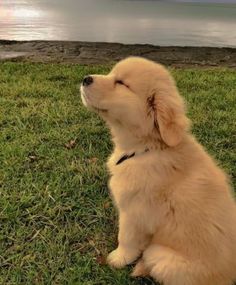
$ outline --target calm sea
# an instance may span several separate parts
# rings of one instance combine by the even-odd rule
[[[0,0],[0,39],[21,40],[64,40],[97,41],[131,43],[147,43],[160,45],[164,46],[168,45],[193,46],[221,46],[236,47],[236,0],[222,1],[217,0],[199,1],[184,1],[126,0]]]

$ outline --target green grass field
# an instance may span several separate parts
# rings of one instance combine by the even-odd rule
[[[102,285],[155,284],[149,279],[133,279],[129,277],[131,267],[121,270],[114,270],[104,265],[104,257],[116,246],[117,218],[107,188],[107,175],[104,163],[112,148],[108,132],[103,123],[96,115],[89,112],[82,106],[79,93],[79,84],[84,75],[91,73],[106,73],[109,67],[87,67],[76,65],[13,63],[0,63],[0,284],[57,284]],[[188,113],[193,122],[193,131],[197,138],[218,161],[221,166],[227,171],[235,187],[236,161],[236,70],[220,69],[213,70],[201,69],[170,69],[176,79],[181,93],[186,98],[188,105]]]

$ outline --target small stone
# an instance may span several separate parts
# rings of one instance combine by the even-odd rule
[[[76,140],[70,140],[69,142],[64,145],[67,149],[73,149],[76,145]]]

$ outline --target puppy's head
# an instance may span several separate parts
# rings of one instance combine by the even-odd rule
[[[139,137],[155,137],[157,134],[165,144],[169,146],[175,146],[180,143],[188,127],[188,121],[185,115],[184,104],[182,99],[179,95],[174,81],[168,71],[162,66],[146,59],[135,57],[131,57],[117,63],[108,75],[92,75],[85,77],[81,86],[81,94],[84,105],[97,112],[111,125],[117,125],[128,130]]]

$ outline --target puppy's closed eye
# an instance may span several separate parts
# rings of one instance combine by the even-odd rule
[[[128,85],[123,82],[125,81],[120,80],[116,80],[115,83],[116,84],[122,85],[128,88],[130,87]]]
[[[123,81],[121,80],[116,80],[115,83],[118,84],[125,85]]]

